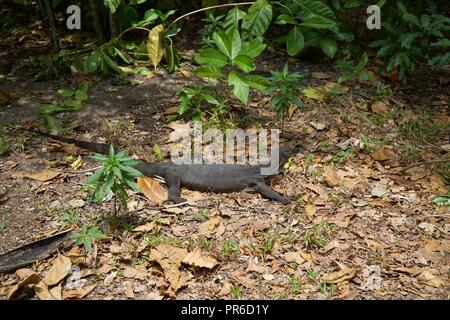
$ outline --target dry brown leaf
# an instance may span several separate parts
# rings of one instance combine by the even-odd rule
[[[70,299],[81,299],[83,298],[90,293],[95,289],[97,285],[95,284],[93,285],[77,289],[65,291],[63,294],[63,300]]]
[[[15,271],[16,274],[19,278],[22,281],[32,276],[33,275],[37,275],[37,274],[34,270],[30,269],[28,269],[22,268],[24,269],[19,269]]]
[[[351,219],[357,214],[351,209],[347,209],[349,210],[343,210],[339,212],[334,216],[331,218],[327,219],[328,222],[336,225],[341,228],[346,228],[350,225]]]
[[[394,155],[394,152],[391,150],[385,147],[381,147],[371,154],[371,156],[374,160],[379,161],[384,161],[392,159]]]
[[[248,272],[256,272],[262,274],[266,271],[266,270],[265,266],[259,263],[259,261],[257,257],[250,257],[247,269],[245,270]]]
[[[215,232],[218,236],[223,233],[224,229],[223,223],[221,218],[216,217],[214,217],[209,220],[199,225],[199,233],[204,236],[207,237],[211,237]]]
[[[294,262],[298,264],[299,265],[303,264],[305,261],[299,252],[286,252],[285,254],[284,252],[284,257],[287,262]]]
[[[26,277],[24,278],[9,291],[6,299],[8,300],[12,300],[13,299],[19,294],[21,289],[27,285],[33,284],[37,284],[38,283],[40,279],[38,274],[34,272],[26,272],[28,274],[25,276],[25,272],[22,272],[23,273],[21,274]]]
[[[48,286],[52,286],[56,285],[68,275],[72,266],[71,259],[62,255],[59,255],[53,262],[53,263],[43,280]]]
[[[179,69],[179,70],[182,75],[187,78],[193,77],[192,76],[192,72],[188,70],[186,70],[182,68]]]
[[[314,217],[316,213],[316,208],[315,204],[311,203],[308,203],[305,208],[305,214],[307,218],[307,219],[312,220]]]
[[[357,271],[353,268],[349,268],[342,264],[337,263],[341,269],[341,270],[332,273],[322,278],[322,279],[325,283],[336,284],[349,280],[355,277]]]
[[[417,276],[417,280],[422,283],[429,286],[437,288],[446,285],[446,281],[436,276],[435,274],[438,273],[436,270],[428,269],[423,271]]]
[[[28,174],[25,177],[35,180],[43,182],[49,181],[55,178],[60,175],[60,172],[53,171],[49,170],[46,170],[44,171],[36,173]]]
[[[386,115],[389,113],[389,109],[386,103],[382,101],[375,101],[375,102],[371,104],[371,108],[372,112],[373,112],[380,115]]]
[[[137,227],[130,231],[135,232],[149,232],[153,230],[157,224],[153,221],[150,222],[145,224]]]
[[[230,294],[231,290],[231,283],[225,280],[222,287],[218,293],[217,295],[220,297],[228,296]]]
[[[35,292],[37,296],[40,300],[58,300],[58,289],[53,290],[53,294],[54,292],[57,296],[55,297],[52,293],[47,285],[44,281],[41,281],[33,287]],[[59,287],[61,286],[56,286]]]
[[[112,272],[106,276],[103,282],[103,283],[105,286],[109,286],[114,280],[117,276],[118,272]]]
[[[191,252],[186,255],[182,262],[189,265],[199,267],[211,269],[215,267],[218,263],[218,261],[213,257],[209,254],[202,253],[201,247],[197,247]]]
[[[124,288],[124,292],[126,297],[130,299],[134,299],[135,298],[133,285],[134,284],[129,281],[127,281],[123,284]]]
[[[140,177],[138,178],[137,179],[137,183],[140,190],[152,203],[160,204],[164,202],[167,198],[167,192],[161,186],[158,182],[151,178],[147,177]]]
[[[311,75],[313,78],[321,80],[322,79],[327,79],[331,77],[330,75],[324,72],[318,71],[320,72],[312,72]]]
[[[146,268],[141,266],[140,269],[135,268],[127,266],[126,266],[123,271],[123,277],[128,278],[133,278],[141,280],[145,280],[149,275],[146,269],[144,269]]]
[[[240,284],[250,289],[254,288],[255,286],[255,285],[254,281],[247,276],[244,272],[236,271],[231,274],[232,279],[233,279]]]
[[[179,290],[183,286],[187,285],[188,278],[182,275],[179,269],[182,262],[188,253],[187,249],[175,247],[165,244],[160,244],[151,250],[150,259],[159,263],[164,272],[165,277],[169,282],[171,287],[175,292]]]

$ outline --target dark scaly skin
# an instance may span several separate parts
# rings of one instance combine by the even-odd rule
[[[279,202],[286,203],[292,202],[293,198],[279,194],[268,186],[264,181],[270,176],[265,176],[261,175],[261,166],[251,166],[224,164],[176,164],[168,162],[162,162],[152,163],[141,161],[135,168],[143,174],[149,177],[160,176],[164,178],[168,187],[168,199],[176,203],[181,203],[187,200],[180,197],[182,187],[203,192],[213,192],[217,193],[242,191],[247,188],[251,188],[263,195],[265,197]],[[88,142],[59,136],[44,132],[27,129],[23,129],[55,140],[75,145],[75,146],[94,152],[104,154],[108,154],[111,145],[107,144]],[[280,166],[281,168],[288,156],[298,152],[298,148],[282,148],[280,152],[281,159]]]

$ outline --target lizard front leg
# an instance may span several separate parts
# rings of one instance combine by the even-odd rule
[[[187,201],[187,200],[181,197],[181,184],[180,179],[176,172],[171,170],[167,170],[163,176],[165,180],[168,187],[168,200],[172,201],[177,204],[182,203]]]
[[[284,196],[275,191],[262,181],[256,181],[253,185],[252,183],[252,188],[257,191],[265,197],[276,201],[284,203],[288,203],[292,201],[293,199],[294,198],[288,196]]]

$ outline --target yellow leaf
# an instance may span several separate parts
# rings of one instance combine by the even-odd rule
[[[138,186],[141,191],[150,201],[154,203],[159,204],[163,203],[167,198],[166,192],[161,186],[158,182],[151,178],[147,177],[138,177],[137,182]]]
[[[149,32],[149,34],[147,44],[147,51],[151,61],[154,67],[155,71],[156,71],[158,65],[162,59],[163,55],[162,37],[165,30],[163,25],[161,24],[156,26]]]
[[[71,168],[75,170],[79,169],[82,166],[83,162],[82,157],[79,155],[77,159],[71,164]]]
[[[324,93],[322,93],[319,89],[310,87],[310,88],[303,89],[303,92],[304,96],[310,99],[317,100],[322,102],[324,101],[326,97]]]

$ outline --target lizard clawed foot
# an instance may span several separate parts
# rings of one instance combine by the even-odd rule
[[[180,197],[171,197],[167,200],[174,202],[176,204],[178,204],[186,202],[187,204],[188,200],[187,199]]]

